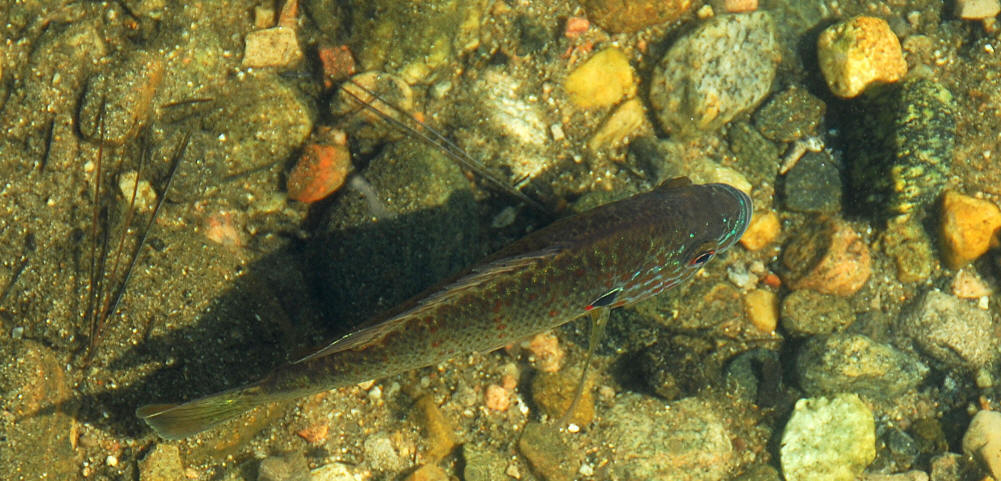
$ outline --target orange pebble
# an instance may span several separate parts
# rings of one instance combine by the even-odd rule
[[[296,434],[310,444],[316,444],[325,440],[329,429],[329,426],[325,423],[318,423],[320,424],[311,425],[296,432]]]
[[[492,384],[487,387],[485,395],[485,404],[487,408],[496,411],[506,411],[510,405],[510,392],[505,389],[501,386],[494,384]]]
[[[780,277],[773,273],[769,273],[764,276],[761,280],[763,284],[772,288],[778,289],[782,283]]]
[[[346,45],[338,46],[322,46],[318,48],[318,56],[322,66],[324,86],[330,88],[337,82],[349,77],[356,72],[356,64],[352,53]]]
[[[310,203],[323,199],[340,188],[343,184],[350,168],[350,154],[346,146],[311,143],[305,147],[302,155],[290,173],[287,182],[288,197],[301,202]]]
[[[566,38],[576,38],[585,32],[590,27],[590,23],[585,17],[571,17],[567,19],[564,34]]]

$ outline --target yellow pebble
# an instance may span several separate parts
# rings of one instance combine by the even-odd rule
[[[740,242],[745,248],[751,251],[755,251],[764,247],[773,242],[780,233],[781,229],[781,225],[777,215],[773,212],[767,212],[760,215],[754,215]]]
[[[987,252],[992,242],[997,243],[999,230],[1001,226],[1001,210],[992,202],[960,194],[953,191],[947,191],[943,198],[943,217],[941,221],[941,239],[944,263],[951,269],[958,269],[971,262]]]
[[[747,314],[751,322],[756,328],[765,333],[772,333],[776,329],[778,318],[778,305],[776,295],[771,291],[760,289],[754,289],[744,295],[744,302]]]
[[[565,89],[571,100],[577,107],[586,109],[612,106],[625,97],[634,95],[636,90],[633,69],[625,55],[618,48],[608,48],[597,53],[570,73],[564,83]]]
[[[818,39],[818,59],[820,67],[829,87],[834,94],[843,98],[853,98],[861,93],[872,84],[896,82],[907,73],[907,65],[903,57],[899,40],[884,20],[875,17],[859,16],[831,26],[824,30]]]

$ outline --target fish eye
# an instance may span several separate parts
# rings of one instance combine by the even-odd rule
[[[699,267],[706,263],[715,254],[715,250],[711,250],[704,251],[700,253],[693,258],[688,263],[689,267]]]

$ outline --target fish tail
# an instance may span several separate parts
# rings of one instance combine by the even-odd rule
[[[251,386],[218,393],[180,404],[151,404],[138,407],[135,414],[145,422],[161,437],[170,440],[182,439],[204,431],[218,424],[236,417],[246,411],[270,401],[270,397],[262,393],[258,387]]]

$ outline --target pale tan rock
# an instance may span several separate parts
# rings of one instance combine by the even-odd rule
[[[275,67],[283,67],[291,65],[301,60],[303,55],[299,45],[295,30],[287,27],[278,26],[273,28],[255,31],[248,33],[245,39],[245,51],[242,66],[252,68]]]
[[[1001,2],[998,0],[956,0],[955,5],[955,13],[957,17],[966,20],[981,20],[991,18],[997,16],[1001,10]]]
[[[956,275],[953,280],[951,288],[953,295],[960,298],[967,299],[978,299],[993,294],[990,286],[974,271],[966,269],[961,269]]]
[[[628,60],[621,50],[613,47],[602,50],[576,68],[567,77],[564,83],[565,89],[571,100],[577,107],[586,109],[608,107],[612,106],[624,98],[633,96],[636,90],[634,71]]]
[[[818,59],[821,70],[829,87],[834,94],[843,98],[851,98],[860,94],[872,84],[896,82],[907,73],[907,65],[903,57],[899,40],[884,20],[875,17],[859,16],[830,26],[823,31],[818,40]]]
[[[968,196],[948,190],[943,196],[942,209],[942,218],[940,224],[940,235],[943,259],[948,268],[958,269],[983,255],[996,242],[1001,228],[1001,210],[993,202]]]
[[[642,128],[647,119],[642,102],[634,98],[624,102],[618,106],[589,140],[588,147],[593,152],[620,147],[629,137]]]
[[[758,0],[724,0],[724,8],[727,13],[743,13],[757,10],[758,6]]]
[[[962,439],[962,446],[965,453],[978,459],[988,470],[994,479],[1001,479],[1001,412],[981,410],[975,415]]]

